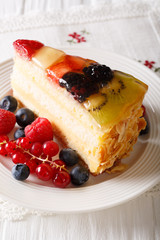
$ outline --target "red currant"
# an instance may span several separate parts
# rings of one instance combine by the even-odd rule
[[[10,141],[6,143],[5,148],[7,152],[7,153],[12,154],[12,153],[16,152],[17,148],[16,150],[16,143],[14,141]]]
[[[32,156],[29,154],[25,152],[22,154],[24,154],[26,161],[27,163],[27,161],[31,160]],[[23,152],[23,149],[22,150]]]
[[[50,160],[51,161],[52,161],[52,157],[45,155],[47,154],[42,153],[40,157],[40,158],[45,160],[46,159]]]
[[[42,154],[43,149],[42,148],[42,144],[40,142],[37,142],[33,143],[33,144],[30,150],[31,154],[33,154],[33,155],[38,157],[39,156]]]
[[[33,159],[31,159],[27,161],[26,164],[29,168],[30,169],[30,173],[35,173],[37,166],[37,164],[35,160]]]
[[[0,144],[0,155],[7,156],[7,152],[5,148],[5,144]]]
[[[44,181],[48,181],[49,180],[53,177],[53,173],[52,169],[50,165],[46,163],[43,163],[39,165],[38,166],[36,169],[36,174],[38,178]]]
[[[18,163],[25,163],[26,161],[25,155],[21,152],[19,151],[17,152],[16,153],[12,155],[12,159],[13,163],[17,164]]]
[[[44,154],[45,154],[51,157],[55,156],[58,152],[59,151],[59,147],[57,143],[53,141],[46,141],[43,145],[43,150]]]
[[[0,135],[0,143],[3,142],[8,142],[9,140],[8,136],[4,135]]]
[[[18,138],[16,141],[16,145],[20,146],[20,143],[22,139],[22,137]]]
[[[61,188],[65,188],[71,181],[71,178],[69,173],[65,171],[61,170],[63,171],[58,171],[54,176],[53,180],[52,180],[54,185],[57,187]]]
[[[56,160],[54,160],[52,164],[54,168],[54,165],[57,169],[58,168],[63,166],[65,169],[66,167],[65,161],[64,163],[62,160],[58,159]]]
[[[23,137],[20,141],[20,143],[19,143],[22,148],[26,150],[30,150],[32,146],[32,144],[29,138],[25,137]]]

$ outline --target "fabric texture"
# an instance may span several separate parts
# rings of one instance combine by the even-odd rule
[[[101,3],[90,6],[85,5],[75,6],[68,10],[59,10],[42,13],[31,13],[19,16],[8,18],[4,18],[0,20],[1,61],[12,56],[11,44],[15,39],[20,38],[36,39],[52,46],[59,48],[63,47],[68,48],[75,47],[90,48],[100,48],[126,56],[140,62],[151,69],[160,76],[160,5],[160,1],[129,1],[129,3],[126,1],[114,1],[105,3],[101,1]],[[47,212],[32,210],[14,204],[9,201],[5,201],[1,199],[0,202],[0,220],[21,220],[30,215],[39,216],[51,215],[51,213]],[[154,197],[160,200],[160,183],[138,198],[137,202],[147,198],[147,201],[152,201]],[[128,210],[130,205],[126,205],[126,213]],[[89,238],[93,240],[97,238]]]

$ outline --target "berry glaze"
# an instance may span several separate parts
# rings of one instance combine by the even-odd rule
[[[99,89],[106,85],[113,77],[113,71],[108,67],[104,65],[100,65],[100,64],[92,60],[70,55],[62,54],[62,51],[56,50],[51,54],[56,55],[55,60],[53,56],[52,62],[49,61],[45,55],[45,48],[48,52],[48,48],[39,42],[31,40],[16,40],[13,45],[18,55],[28,60],[34,60],[43,47],[44,50],[41,57],[46,57],[46,63],[48,60],[48,67],[44,66],[47,76],[51,82],[55,82],[60,86],[68,91],[74,99],[81,103],[85,101],[91,95],[99,92]],[[38,56],[36,63],[39,62],[42,67],[43,65]],[[49,50],[52,51],[54,50]]]

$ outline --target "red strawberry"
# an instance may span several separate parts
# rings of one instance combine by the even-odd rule
[[[29,60],[31,60],[32,56],[35,54],[36,50],[37,50],[44,46],[43,44],[37,41],[31,40],[19,39],[14,42],[13,41],[13,45],[16,51],[20,56],[24,57]]]
[[[14,114],[12,112],[2,109],[0,109],[0,135],[5,134],[11,133],[10,132],[14,127],[16,122],[16,118]]]
[[[74,70],[82,70],[83,68],[84,66],[85,68],[86,60],[80,57],[68,55],[66,56],[66,60],[71,68]]]
[[[53,133],[52,126],[49,120],[45,118],[38,117],[32,124],[27,126],[25,129],[25,136],[29,138],[32,143],[36,142],[40,142],[42,143],[46,141],[52,140],[53,138]]]
[[[48,69],[47,70],[47,76],[53,80],[54,82],[58,83],[59,79],[63,77],[62,76],[68,72],[72,71],[72,69],[66,61],[62,61],[64,62],[61,62],[55,65],[53,65]]]

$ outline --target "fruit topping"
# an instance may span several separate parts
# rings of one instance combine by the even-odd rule
[[[104,65],[96,64],[91,64],[90,66],[86,67],[83,68],[83,73],[71,72],[65,73],[61,79],[59,79],[59,83],[61,87],[65,87],[67,91],[68,91],[72,94],[74,98],[80,102],[84,102],[89,96],[99,92],[99,89],[106,85],[112,78],[113,77],[113,73],[110,68]]]
[[[53,141],[47,141],[43,143],[43,150],[44,154],[49,155],[47,156],[52,157],[56,155],[59,151],[59,147],[57,143]]]
[[[19,126],[24,127],[25,127],[33,122],[35,118],[34,114],[30,109],[26,108],[20,108],[16,113],[16,120]]]
[[[29,138],[32,143],[39,142],[44,143],[45,141],[49,141],[53,139],[53,133],[52,126],[49,120],[45,118],[38,117],[31,125],[28,125],[25,129],[25,136]]]
[[[84,71],[85,77],[86,77],[90,79],[94,82],[100,85],[100,87],[104,87],[109,82],[113,77],[113,72],[109,67],[105,65],[95,64],[91,64],[90,66],[83,68],[83,73]]]
[[[31,58],[35,55],[36,51],[44,46],[43,44],[37,41],[32,40],[20,39],[19,39],[14,42],[13,43],[14,48],[19,56],[23,57],[29,60],[31,60]]]
[[[0,135],[5,134],[7,134],[11,132],[11,131],[14,127],[16,122],[16,118],[14,114],[12,112],[2,109],[0,109]]]
[[[78,163],[79,159],[79,157],[76,151],[70,148],[64,148],[66,149],[62,149],[59,154],[59,158],[66,163],[67,166],[72,166]]]
[[[63,170],[62,171],[58,171],[54,176],[52,182],[53,180],[53,183],[56,187],[63,188],[67,186],[69,184],[71,180],[70,174],[67,172]]]
[[[59,81],[66,73],[73,72],[82,72],[82,70],[84,67],[90,65],[88,64],[95,62],[88,59],[84,59],[80,57],[75,56],[65,55],[65,57],[58,63],[51,65],[47,70],[47,76],[52,80],[57,83],[59,83]]]
[[[70,174],[71,178],[71,182],[75,185],[81,185],[88,181],[89,177],[89,171],[84,167],[80,165],[77,166],[72,169]]]
[[[30,173],[29,167],[25,164],[20,163],[15,165],[14,165],[12,169],[12,173],[13,177],[17,180],[21,180],[22,181],[28,178],[28,177]]]
[[[57,63],[63,59],[65,55],[65,53],[63,51],[52,48],[50,47],[44,46],[38,51],[37,52],[32,59],[33,61],[41,67],[45,69],[52,65]]]
[[[147,85],[143,83],[137,79],[132,76],[118,71],[114,71],[114,75],[112,79],[107,85],[100,89],[98,93],[93,95],[89,96],[83,104],[83,105],[90,113],[96,121],[97,122],[99,126],[103,126],[107,125],[110,126],[110,124],[115,124],[121,120],[122,117],[123,119],[128,117],[130,113],[128,110],[128,104],[133,105],[135,104],[142,99],[147,90]]]
[[[13,112],[17,109],[17,105],[18,105],[17,101],[14,97],[10,96],[5,96],[5,97],[1,99],[0,104],[0,108],[3,109]]]
[[[20,128],[16,130],[14,134],[14,138],[15,140],[22,137],[25,137],[24,128]]]
[[[43,164],[38,165],[36,169],[36,174],[38,178],[44,181],[48,181],[49,180],[53,177],[53,173],[52,169],[50,165],[46,163],[41,163]]]

